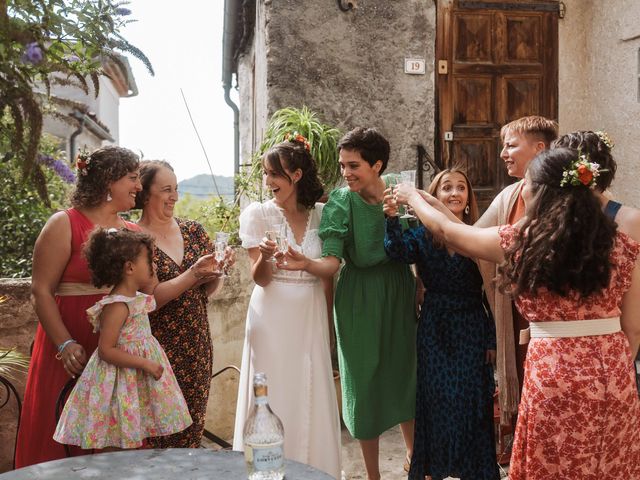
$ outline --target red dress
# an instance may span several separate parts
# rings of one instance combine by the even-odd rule
[[[59,393],[69,378],[60,361],[54,358],[58,350],[47,336],[42,326],[38,325],[35,337],[26,386],[16,449],[16,468],[66,457],[63,445],[53,441],[53,435],[56,426],[55,417],[55,404]],[[76,296],[55,296],[62,320],[72,337],[84,347],[88,359],[97,347],[98,337],[87,319],[86,310],[102,298],[103,294]],[[94,227],[93,223],[75,208],[64,211],[69,217],[72,235],[72,246],[71,255],[60,282],[69,282],[90,284],[90,274],[86,260],[81,255],[83,244]],[[70,446],[71,454],[75,456],[93,452]],[[140,230],[137,225],[126,222],[129,229]]]
[[[623,331],[612,334],[571,338],[531,338],[525,365],[525,378],[519,411],[509,475],[510,480],[549,480],[553,479],[592,480],[640,479],[640,402],[636,388],[635,372],[627,338]],[[534,295],[521,293],[516,300],[516,306],[529,322],[586,320],[619,316],[622,297],[629,288],[640,245],[619,231],[611,256],[612,269],[609,287],[582,300],[577,294],[565,297],[543,290]],[[516,229],[510,226],[499,229],[504,249],[514,241]]]

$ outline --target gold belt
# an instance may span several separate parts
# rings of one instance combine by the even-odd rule
[[[112,287],[97,288],[89,284],[83,283],[63,282],[58,284],[55,294],[57,296],[83,296],[104,294],[108,294],[111,290]]]

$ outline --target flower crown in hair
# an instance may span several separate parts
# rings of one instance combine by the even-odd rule
[[[298,142],[302,143],[307,151],[310,152],[310,144],[308,140],[302,135],[299,132],[295,131],[292,133],[286,133],[284,139],[286,141],[294,142]]]
[[[87,150],[83,150],[78,153],[76,163],[76,167],[79,173],[85,176],[88,174],[88,170],[90,162],[90,155]]]
[[[606,131],[597,131],[595,132],[594,132],[605,145],[611,150],[614,146],[614,144]]]
[[[568,185],[575,186],[583,185],[593,189],[596,184],[596,180],[600,173],[606,171],[605,169],[600,169],[600,165],[589,161],[587,154],[579,154],[578,158],[571,163],[563,172],[563,176],[559,186],[564,187]]]

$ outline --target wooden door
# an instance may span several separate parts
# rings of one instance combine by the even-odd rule
[[[468,172],[482,209],[486,208],[496,193],[513,180],[507,175],[501,159],[499,131],[502,125],[525,115],[540,115],[557,119],[558,49],[558,2],[553,0],[511,1],[437,0],[436,69],[436,98],[437,110],[435,151],[442,166],[463,166]]]

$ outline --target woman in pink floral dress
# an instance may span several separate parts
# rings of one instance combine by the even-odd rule
[[[525,378],[510,468],[510,480],[589,480],[640,479],[640,403],[636,389],[633,363],[640,341],[640,244],[616,229],[615,223],[606,217],[592,191],[600,167],[573,149],[559,148],[538,154],[527,170],[523,195],[527,206],[526,217],[517,225],[482,229],[452,222],[434,198],[410,188],[401,187],[397,195],[400,202],[410,204],[424,224],[454,248],[467,255],[501,263],[502,286],[513,294],[519,311],[530,323],[530,341],[525,367]]]

